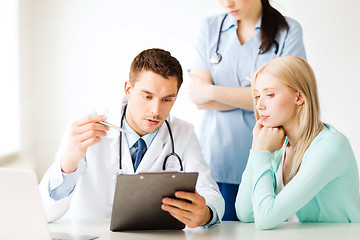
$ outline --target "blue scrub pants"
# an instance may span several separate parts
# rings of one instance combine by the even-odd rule
[[[218,185],[221,193],[225,201],[225,213],[223,218],[221,219],[224,221],[239,221],[239,220],[236,215],[235,204],[236,197],[238,192],[239,184],[235,184],[223,183],[217,182]]]

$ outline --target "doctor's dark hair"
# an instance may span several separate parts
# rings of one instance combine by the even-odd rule
[[[261,44],[260,48],[262,53],[264,53],[268,51],[271,47],[275,40],[276,35],[283,30],[289,31],[289,26],[284,16],[278,11],[270,5],[269,0],[261,0],[262,6],[262,12],[261,31],[260,36],[261,40]]]
[[[179,62],[175,57],[171,56],[170,52],[156,48],[145,50],[136,56],[132,62],[130,69],[129,78],[131,84],[134,85],[137,79],[138,74],[143,71],[150,71],[154,73],[158,74],[167,79],[173,76],[177,77],[178,84],[177,85],[179,91],[181,85],[183,81],[183,77],[182,68]]]

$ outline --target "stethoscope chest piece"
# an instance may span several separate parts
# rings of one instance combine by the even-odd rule
[[[219,31],[218,36],[217,44],[216,45],[216,49],[214,55],[211,56],[210,60],[209,60],[211,64],[217,64],[221,61],[222,57],[221,54],[218,53],[218,51],[220,40],[222,27],[225,20],[228,14],[225,14],[224,18],[222,20]]]
[[[217,53],[215,53],[210,59],[210,63],[213,64],[218,64],[220,62],[222,58],[221,54]]]

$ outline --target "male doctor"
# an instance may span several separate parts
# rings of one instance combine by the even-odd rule
[[[114,175],[118,174],[120,166],[123,173],[130,174],[141,172],[162,170],[162,165],[165,158],[172,150],[172,145],[167,127],[164,121],[168,120],[174,139],[175,152],[180,156],[185,172],[200,172],[195,193],[178,191],[174,194],[177,198],[189,200],[185,201],[168,198],[163,198],[161,208],[166,211],[189,227],[203,226],[207,227],[219,222],[224,213],[224,201],[205,161],[202,156],[198,140],[194,132],[192,125],[174,117],[170,117],[169,113],[175,101],[182,82],[182,69],[180,64],[169,52],[159,49],[150,49],[142,52],[136,56],[131,65],[129,79],[125,84],[124,90],[128,101],[124,113],[124,105],[118,115],[123,117],[122,125],[129,133],[122,134],[122,146],[120,146],[120,133],[110,134],[109,127],[98,122],[108,120],[105,115],[91,115],[74,122],[71,126],[70,131],[56,156],[56,160],[44,176],[39,187],[48,221],[55,221],[64,215],[76,218],[110,218],[112,209],[115,187]],[[176,162],[169,163],[173,167],[180,163]]]

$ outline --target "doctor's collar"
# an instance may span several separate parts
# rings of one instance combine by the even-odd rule
[[[127,122],[125,118],[124,119],[122,124],[124,129],[130,132],[132,134],[126,134],[125,132],[125,137],[129,147],[130,148],[137,142],[139,138],[141,138],[145,141],[147,148],[149,148],[152,142],[159,130],[159,129],[156,131],[152,133],[149,133],[141,137],[133,130]]]

